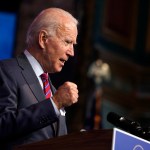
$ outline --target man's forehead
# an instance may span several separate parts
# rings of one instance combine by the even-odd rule
[[[60,36],[67,36],[71,38],[72,36],[72,38],[77,35],[77,30],[76,26],[61,26],[63,27],[59,27],[57,31],[57,34]]]

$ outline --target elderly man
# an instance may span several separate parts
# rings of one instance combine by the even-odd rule
[[[0,61],[0,137],[1,145],[0,149],[12,149],[12,147],[17,145],[26,144],[51,138],[53,137],[67,134],[67,131],[65,119],[65,112],[64,108],[73,104],[78,101],[78,92],[77,85],[71,82],[66,82],[56,90],[52,84],[48,75],[48,73],[53,73],[61,71],[65,63],[70,57],[74,56],[74,44],[76,44],[77,33],[77,27],[78,21],[69,13],[61,9],[57,8],[49,8],[42,11],[34,20],[30,26],[27,33],[26,44],[27,45],[25,51],[20,55],[15,58]]]

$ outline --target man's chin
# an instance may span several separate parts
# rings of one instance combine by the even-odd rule
[[[61,72],[63,67],[58,67],[60,68],[57,68],[55,72]]]
[[[58,72],[62,71],[62,68],[60,68]]]
[[[61,72],[62,68],[59,68],[51,70],[50,69],[49,73],[57,73]]]

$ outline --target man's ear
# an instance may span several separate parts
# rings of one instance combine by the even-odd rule
[[[47,32],[45,30],[41,30],[39,34],[39,45],[43,50],[45,48],[45,44],[47,39]]]

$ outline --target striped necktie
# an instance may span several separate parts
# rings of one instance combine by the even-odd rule
[[[40,74],[42,75],[40,76],[42,80],[43,84],[43,88],[46,99],[49,99],[52,95],[49,83],[48,78],[48,74],[46,73],[42,73],[44,74]]]

